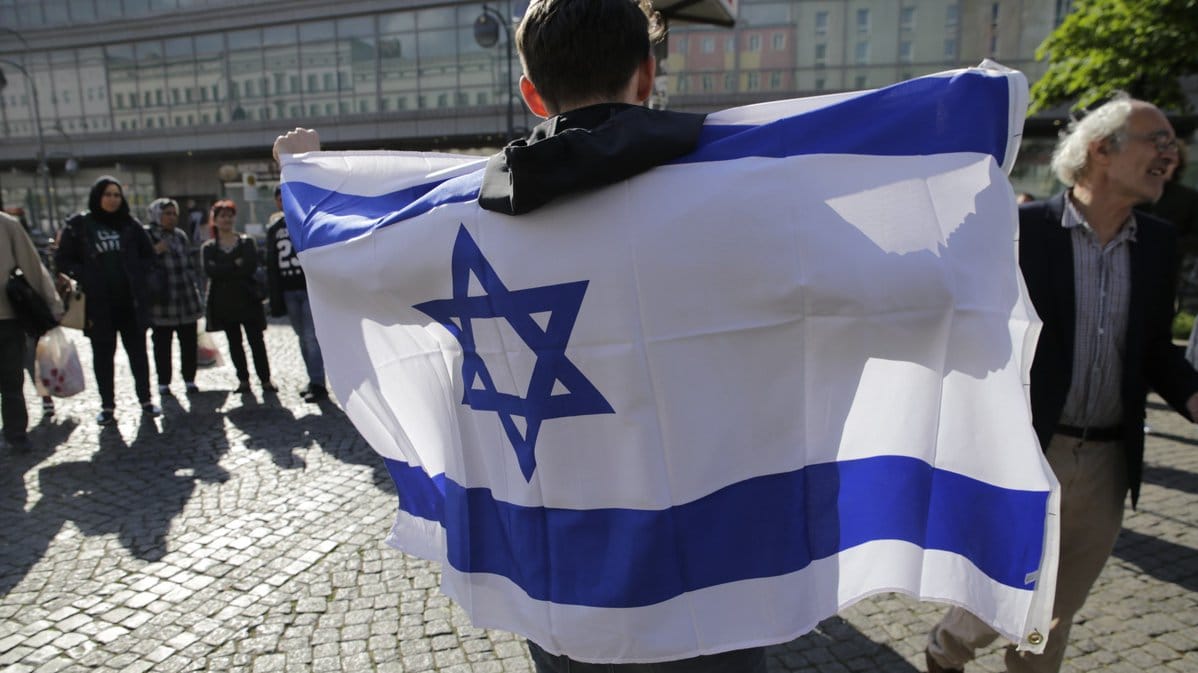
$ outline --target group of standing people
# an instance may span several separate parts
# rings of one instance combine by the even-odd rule
[[[90,190],[87,209],[69,218],[59,236],[53,260],[59,275],[57,283],[40,260],[30,238],[15,218],[0,216],[0,233],[9,242],[0,246],[0,270],[19,268],[58,316],[64,309],[59,295],[69,290],[73,279],[85,296],[84,333],[92,344],[94,372],[101,405],[97,423],[110,426],[116,419],[114,360],[118,338],[126,353],[142,415],[152,417],[162,412],[152,399],[146,333],[150,330],[159,396],[171,394],[173,340],[180,345],[180,372],[187,394],[200,392],[196,382],[199,321],[203,317],[207,332],[224,331],[238,380],[237,393],[252,393],[242,334],[248,342],[262,393],[276,393],[264,340],[266,318],[263,304],[269,297],[272,314],[291,316],[311,382],[300,393],[312,403],[327,398],[323,367],[308,304],[304,278],[280,215],[271,228],[264,274],[254,239],[235,230],[236,205],[230,200],[217,201],[210,210],[211,235],[199,248],[179,225],[181,213],[177,201],[160,197],[147,207],[148,225],[144,225],[132,214],[120,183],[108,175],[97,180]],[[25,361],[25,338],[8,302],[0,297],[0,359],[6,364],[0,375],[5,439],[12,448],[28,448],[22,371],[6,365]]]

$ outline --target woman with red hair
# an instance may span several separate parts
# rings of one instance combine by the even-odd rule
[[[225,331],[231,356],[239,382],[236,392],[246,394],[251,392],[247,362],[242,345],[242,330],[248,341],[263,393],[277,393],[277,388],[272,382],[263,334],[266,326],[265,314],[255,277],[258,261],[256,246],[252,238],[235,230],[236,205],[231,200],[221,200],[212,205],[211,214],[213,237],[202,246],[202,265],[209,282],[206,310],[206,331]]]

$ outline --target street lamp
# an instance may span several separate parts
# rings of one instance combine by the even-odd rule
[[[507,81],[507,108],[506,112],[507,134],[509,140],[515,137],[514,111],[513,106],[515,94],[512,88],[513,72],[513,53],[512,32],[508,20],[496,10],[491,8],[484,4],[482,8],[482,13],[476,19],[473,26],[475,42],[485,49],[493,47],[498,43],[499,35],[499,29],[502,28],[506,39],[507,63],[506,73]]]
[[[47,209],[52,209],[51,198],[46,160],[45,144],[42,129],[38,96],[36,84],[34,80],[23,66],[13,61],[6,59],[0,59],[0,63],[9,65],[17,69],[26,79],[32,95],[35,128],[38,142],[37,173],[42,175],[43,190]],[[0,91],[7,87],[7,80],[2,69],[0,70]],[[51,232],[55,229],[52,213],[49,217]]]

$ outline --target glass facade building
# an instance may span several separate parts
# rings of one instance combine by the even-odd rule
[[[84,204],[87,188],[96,176],[110,172],[126,183],[135,206],[162,194],[204,202],[220,196],[241,196],[241,175],[255,173],[266,202],[275,178],[269,147],[277,133],[298,126],[318,128],[327,147],[492,149],[534,122],[517,97],[507,111],[521,67],[508,72],[508,29],[502,25],[497,45],[482,47],[474,35],[479,16],[519,17],[528,0],[500,0],[491,3],[417,0],[15,0],[0,0],[0,140],[0,189],[6,205],[23,207],[47,228]],[[721,0],[737,14],[735,27],[671,23],[655,104],[695,111],[824,92],[882,86],[899,80],[993,58],[1036,77],[1042,69],[1031,54],[1069,7],[1068,0]]]

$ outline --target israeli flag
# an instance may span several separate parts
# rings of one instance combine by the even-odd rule
[[[1028,93],[1022,74],[993,67],[946,72],[871,91],[755,105],[710,115],[694,153],[609,187],[566,197],[519,218],[484,211],[476,204],[485,158],[408,152],[316,152],[283,159],[287,220],[305,270],[318,334],[333,390],[355,425],[385,461],[400,496],[390,544],[443,565],[442,587],[482,627],[514,630],[553,652],[593,662],[653,662],[789,641],[839,610],[875,593],[892,592],[964,606],[1025,649],[1039,651],[1048,632],[1056,571],[1056,483],[1032,431],[1026,386],[1038,324],[1016,265],[1017,214],[1007,176],[1019,143]]]

